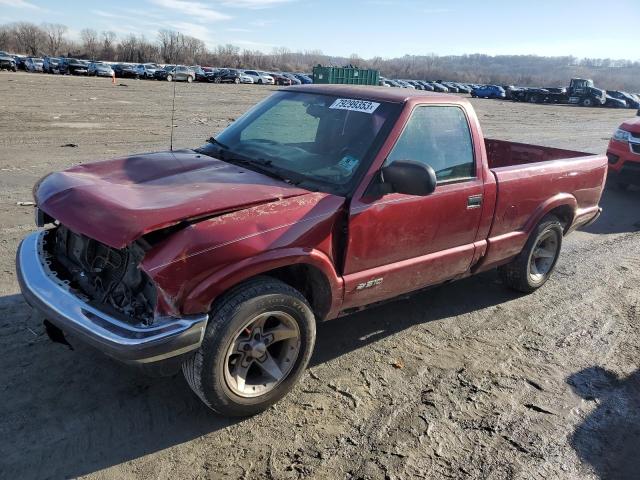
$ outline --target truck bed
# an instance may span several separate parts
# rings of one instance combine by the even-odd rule
[[[496,196],[494,206],[494,220],[489,233],[487,254],[485,264],[494,265],[515,255],[521,251],[532,227],[540,220],[543,213],[554,209],[555,204],[569,206],[554,212],[565,224],[565,229],[574,228],[597,215],[599,209],[598,204],[606,177],[607,167],[607,156],[499,140],[485,139],[489,167],[496,181]]]
[[[502,167],[513,166],[555,160],[582,157],[592,155],[587,153],[556,148],[492,139],[485,139],[485,145],[487,153],[488,165],[491,169]]]

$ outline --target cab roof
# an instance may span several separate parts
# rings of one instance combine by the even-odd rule
[[[284,88],[281,90],[309,93],[322,94],[382,102],[401,103],[421,98],[428,99],[432,102],[440,101],[444,103],[465,103],[466,100],[456,95],[451,94],[431,92],[420,90],[392,87],[351,85],[333,84],[309,84],[305,85],[297,85]]]

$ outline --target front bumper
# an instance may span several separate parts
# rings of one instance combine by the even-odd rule
[[[636,137],[629,142],[622,142],[614,140],[610,141],[607,151],[607,155],[609,162],[609,175],[616,178],[617,181],[632,184],[640,185],[640,138]]]
[[[209,315],[186,316],[181,318],[167,317],[156,320],[156,325],[148,327],[131,325],[99,310],[72,292],[67,283],[59,279],[49,267],[43,248],[45,232],[37,232],[26,237],[19,246],[16,261],[18,280],[25,300],[35,309],[41,312],[45,318],[65,332],[94,347],[115,359],[128,363],[146,364],[160,361],[183,354],[200,347]]]

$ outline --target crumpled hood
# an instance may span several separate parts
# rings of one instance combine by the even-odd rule
[[[144,234],[175,224],[183,220],[235,211],[256,205],[310,193],[305,190],[255,172],[188,150],[151,153],[77,166],[63,172],[54,173],[44,178],[36,188],[35,199],[39,208],[74,231],[116,248],[122,248]]]

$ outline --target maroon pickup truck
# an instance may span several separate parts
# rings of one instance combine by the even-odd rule
[[[316,324],[407,293],[497,267],[506,286],[530,293],[544,284],[556,264],[564,235],[596,219],[607,169],[606,156],[483,138],[475,113],[468,102],[460,97],[396,89],[343,86],[294,86],[274,93],[200,148],[138,155],[79,166],[43,177],[34,188],[37,226],[46,227],[22,240],[17,256],[18,277],[26,301],[42,314],[52,339],[64,334],[90,344],[121,361],[172,370],[180,365],[190,386],[210,408],[230,416],[257,413],[284,396],[300,378],[314,347]]]

